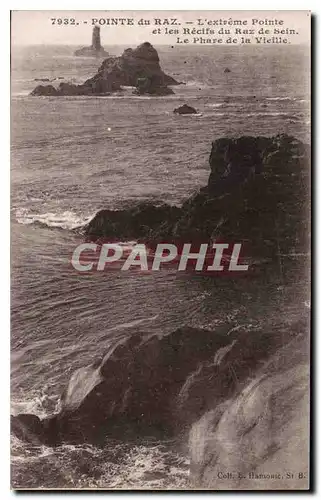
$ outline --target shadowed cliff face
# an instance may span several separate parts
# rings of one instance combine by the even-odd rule
[[[12,430],[19,437],[32,442],[38,441],[51,445],[56,445],[62,442],[80,443],[85,442],[102,443],[106,437],[135,437],[142,434],[162,438],[179,434],[186,431],[192,423],[208,410],[214,408],[241,391],[261,364],[265,360],[284,344],[307,330],[306,321],[301,320],[287,327],[280,324],[269,325],[265,330],[258,328],[254,331],[245,327],[236,329],[228,324],[213,331],[184,327],[162,338],[154,336],[146,340],[137,335],[115,345],[97,362],[76,371],[71,377],[61,399],[61,411],[53,417],[41,420],[33,415],[22,415],[12,418]]]
[[[181,208],[174,209],[165,205],[159,207],[143,204],[132,209],[116,211],[100,211],[85,228],[86,235],[93,239],[100,237],[118,237],[138,238],[153,241],[164,239],[170,240],[210,242],[216,240],[245,243],[250,255],[276,259],[277,255],[305,251],[307,244],[309,208],[308,204],[310,184],[309,161],[309,147],[296,139],[285,135],[272,137],[243,137],[236,139],[224,138],[214,141],[209,159],[211,171],[207,185],[185,202]]]
[[[122,86],[130,86],[137,87],[135,94],[166,95],[174,93],[167,85],[178,85],[179,83],[173,78],[163,72],[160,66],[158,54],[156,50],[150,43],[146,42],[133,49],[126,49],[120,57],[109,57],[105,59],[98,70],[97,74],[90,78],[80,85],[76,85],[68,83],[61,83],[58,88],[48,85],[47,86],[39,85],[32,91],[31,95],[35,96],[42,95],[95,95],[106,94],[120,90]],[[86,55],[98,52],[91,47],[78,50],[76,55]],[[101,47],[100,51],[104,51]]]

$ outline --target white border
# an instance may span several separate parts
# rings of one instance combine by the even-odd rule
[[[270,0],[268,2],[223,0],[225,2],[215,2],[207,0],[199,0],[195,2],[179,0],[163,0],[152,4],[144,0],[118,0],[114,2],[99,1],[91,2],[80,0],[58,0],[44,4],[43,0],[35,0],[29,1],[18,0],[6,3],[5,7],[0,6],[0,32],[1,62],[0,95],[2,100],[1,115],[1,161],[0,208],[1,218],[2,242],[0,249],[0,260],[2,267],[0,286],[0,297],[1,339],[0,350],[2,357],[0,365],[1,395],[0,420],[0,488],[1,498],[11,498],[14,493],[9,491],[9,418],[10,408],[9,403],[10,393],[9,377],[10,367],[9,356],[10,352],[9,305],[10,274],[9,269],[10,201],[9,197],[10,139],[9,135],[10,125],[10,86],[9,59],[10,43],[9,10],[152,10],[229,10],[311,10],[314,15],[321,17],[321,4],[319,0],[313,0],[309,2],[300,1]],[[314,347],[317,351],[315,358],[315,385],[318,389],[316,393],[314,424],[315,429],[320,415],[321,395],[321,379],[318,364],[321,360],[320,352],[318,311],[321,311],[321,295],[319,292],[314,301],[315,326],[314,337]],[[315,249],[321,247],[320,234],[317,230],[321,216],[320,190],[319,176],[314,181],[315,202],[316,206],[315,223]],[[320,130],[320,99],[314,98],[314,105],[318,104],[315,113],[315,153],[314,176],[318,173],[318,141],[319,137],[316,133]],[[321,36],[319,31],[315,38],[316,65],[315,86],[316,91],[321,88],[319,79],[321,64],[320,57],[320,40]],[[316,462],[314,478],[315,485],[318,491],[318,479],[321,475],[321,463],[320,458]],[[313,435],[318,440],[314,444],[316,453],[320,450],[321,434],[320,430]],[[42,493],[44,497],[51,498],[52,493]],[[316,28],[321,29],[320,21],[316,19]],[[38,494],[30,492],[27,496],[33,498]],[[287,498],[296,498],[296,494],[287,494]],[[282,497],[280,493],[273,493],[274,498]],[[82,498],[87,498],[92,492],[84,493]],[[251,494],[251,498],[257,498],[261,494]],[[136,494],[136,497],[143,497],[147,494]],[[202,493],[195,493],[197,497],[201,498]],[[66,492],[64,496],[69,498],[71,494]],[[169,498],[175,494],[165,493]],[[123,494],[122,497],[128,497],[132,494]],[[227,496],[232,496],[236,493],[227,493]],[[116,495],[108,490],[108,495]],[[314,280],[316,277],[315,269],[313,271]],[[317,282],[315,292],[319,291]],[[302,492],[304,496],[309,494]]]

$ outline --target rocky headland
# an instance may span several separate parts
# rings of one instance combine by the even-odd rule
[[[157,206],[147,203],[141,203],[130,209],[120,210],[102,210],[83,228],[88,239],[97,240],[101,238],[125,238],[149,242],[156,241],[180,241],[211,242],[215,240],[230,242],[242,242],[250,256],[269,258],[273,261],[278,261],[280,256],[304,252],[307,247],[307,235],[309,231],[308,215],[309,211],[308,201],[310,186],[309,157],[310,153],[309,146],[294,138],[286,135],[279,135],[272,137],[257,137],[223,138],[214,140],[209,158],[210,172],[208,183],[180,207],[171,206],[164,204]]]
[[[172,77],[164,73],[161,68],[158,54],[155,48],[149,43],[145,42],[135,49],[127,48],[120,57],[108,57],[102,63],[97,73],[82,84],[78,85],[67,83],[61,83],[57,88],[52,85],[38,85],[30,94],[36,96],[95,95],[107,95],[115,91],[119,91],[125,86],[137,87],[133,92],[139,95],[144,94],[159,96],[172,94],[173,90],[169,86],[181,84]]]

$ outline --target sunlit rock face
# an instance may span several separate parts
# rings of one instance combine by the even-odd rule
[[[218,490],[231,489],[239,490],[268,489],[309,489],[309,358],[306,331],[302,333],[281,349],[256,373],[252,377],[241,392],[205,414],[190,430],[191,481],[195,487]]]

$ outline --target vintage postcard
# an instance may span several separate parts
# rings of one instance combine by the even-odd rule
[[[310,486],[310,127],[310,46],[311,14],[307,11],[49,11],[11,11],[11,319],[11,484],[13,489],[202,490],[308,490]]]

